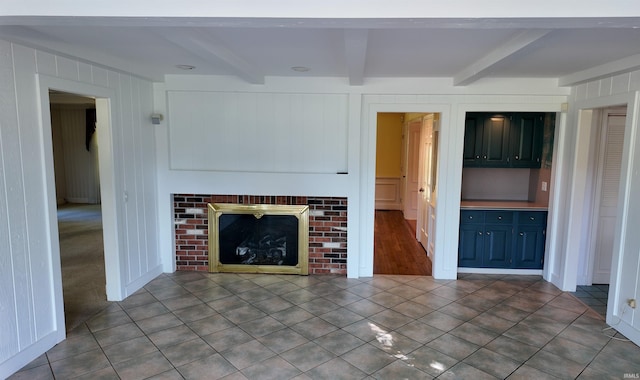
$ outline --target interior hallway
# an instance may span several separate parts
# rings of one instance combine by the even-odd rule
[[[58,207],[58,223],[60,242],[60,248],[66,329],[69,331],[87,320],[110,305],[106,300],[104,253],[101,212],[101,205],[73,204],[65,204]]]
[[[394,210],[375,210],[374,239],[374,274],[420,275],[429,277],[432,273],[432,264],[421,244],[415,239],[415,222],[404,219],[402,211]]]

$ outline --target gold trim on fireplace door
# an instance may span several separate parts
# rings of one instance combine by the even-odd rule
[[[308,269],[309,207],[305,205],[279,205],[261,204],[257,205],[237,204],[214,204],[208,203],[208,242],[209,272],[261,273],[292,274],[308,275]],[[218,231],[220,215],[225,214],[251,214],[259,218],[265,215],[288,215],[295,216],[298,220],[298,265],[294,266],[237,264],[221,264],[220,259]]]

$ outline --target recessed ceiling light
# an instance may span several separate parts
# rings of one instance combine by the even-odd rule
[[[182,70],[191,70],[195,69],[195,66],[189,65],[180,64],[175,66],[176,67]]]
[[[310,71],[310,69],[309,67],[299,66],[294,66],[290,68],[293,69],[291,70],[298,72],[306,72]]]

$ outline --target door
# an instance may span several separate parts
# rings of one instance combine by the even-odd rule
[[[592,229],[594,238],[593,247],[593,267],[592,284],[609,284],[614,242],[614,232],[617,219],[617,210],[623,142],[626,116],[607,112],[601,133],[601,145],[599,150],[596,181],[595,208],[594,223]]]
[[[540,113],[519,113],[514,116],[511,124],[509,133],[510,137],[510,167],[535,168],[540,168],[544,127],[544,114]]]
[[[508,158],[510,121],[507,116],[499,115],[493,115],[484,119],[483,142],[482,144],[483,148],[483,165],[491,167],[508,167],[509,163]]]
[[[404,192],[403,207],[405,219],[416,220],[418,212],[418,205],[420,182],[419,176],[420,140],[420,133],[422,125],[422,120],[416,120],[408,123],[406,135],[406,164],[402,167],[406,167]]]
[[[485,115],[480,113],[467,113],[465,119],[465,130],[463,156],[463,167],[474,167],[481,166],[483,153],[482,150],[482,143],[484,127],[484,119]]]
[[[420,141],[419,154],[420,158],[418,168],[419,169],[418,176],[420,185],[418,199],[418,212],[416,234],[417,239],[427,251],[429,242],[428,238],[429,216],[429,207],[431,192],[429,185],[429,173],[432,163],[432,144],[433,122],[433,113],[423,118],[420,136]]]
[[[510,267],[510,263],[512,240],[512,225],[498,224],[500,225],[485,225],[484,233],[483,260],[483,267],[498,268],[506,268]]]
[[[459,249],[458,266],[463,267],[473,267],[477,268],[482,267],[484,247],[484,232],[482,224],[471,224],[461,223],[459,235]]]

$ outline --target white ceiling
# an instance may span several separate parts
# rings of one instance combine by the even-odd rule
[[[454,85],[469,85],[482,78],[558,78],[560,85],[569,85],[592,79],[605,71],[624,72],[640,68],[640,17],[493,18],[378,18],[356,19],[332,18],[260,18],[156,17],[138,18],[104,17],[99,18],[59,16],[51,17],[2,16],[0,11],[0,38],[82,59],[132,73],[154,81],[163,81],[166,74],[233,75],[255,84],[265,83],[265,77],[282,76],[344,77],[353,85],[365,84],[372,78],[407,77],[451,78]],[[292,70],[294,66],[309,67],[309,72],[299,72]],[[175,65],[193,65],[194,69],[185,72]]]

